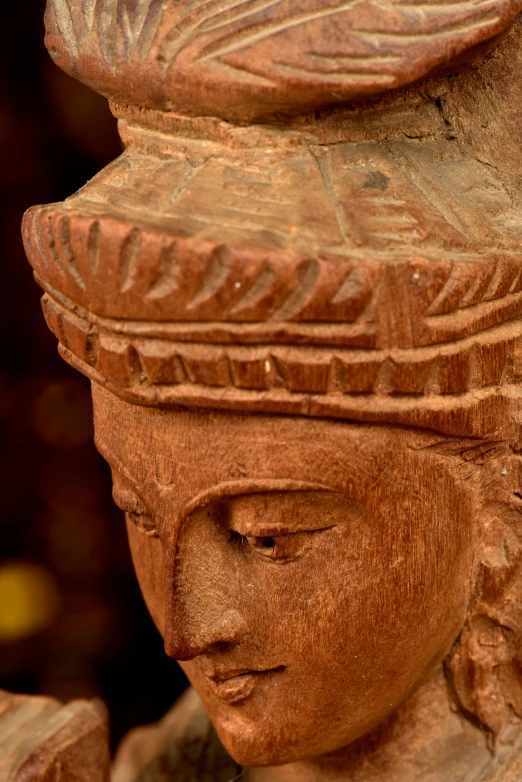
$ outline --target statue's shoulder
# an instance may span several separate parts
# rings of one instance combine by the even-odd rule
[[[113,782],[228,782],[239,774],[241,770],[225,751],[196,692],[191,687],[158,724],[132,730],[124,739],[117,752],[113,774]]]

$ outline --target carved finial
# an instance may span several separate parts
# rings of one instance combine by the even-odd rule
[[[451,123],[433,97],[406,93],[371,107],[326,112],[322,119],[240,129],[215,121],[115,107],[128,150],[67,203],[30,210],[23,228],[28,255],[47,294],[44,300],[48,322],[63,346],[64,356],[88,375],[129,401],[147,404],[183,404],[417,425],[460,435],[486,435],[494,419],[499,426],[510,406],[511,385],[521,377],[522,326],[511,321],[522,312],[522,209],[496,170],[464,154],[456,124],[470,122],[471,114],[453,114]],[[445,104],[476,77],[473,71],[456,81],[437,82]],[[522,60],[521,35],[518,28],[504,44],[515,69]],[[133,15],[119,14],[134,31],[152,23],[141,5]],[[154,5],[156,13],[181,13],[179,5]],[[168,82],[151,76],[151,92]],[[89,53],[89,32],[81,48]]]
[[[351,102],[411,83],[464,56],[507,30],[522,8],[521,0],[465,0],[461,3],[397,0],[377,4],[358,0],[196,0],[187,3],[162,0],[103,0],[49,0],[46,18],[48,48],[59,66],[117,103],[203,116],[216,116],[245,121],[277,113],[297,113],[332,104]]]

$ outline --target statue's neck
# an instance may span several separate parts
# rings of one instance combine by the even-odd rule
[[[450,779],[488,780],[489,776],[488,768],[495,762],[488,748],[484,734],[451,708],[442,668],[417,690],[389,720],[370,736],[326,756],[278,767],[247,769],[244,773],[244,782],[383,782],[410,782],[421,779],[428,779],[432,782],[446,782]],[[461,777],[464,769],[467,776]]]
[[[149,151],[154,144],[160,144],[165,153],[170,145],[174,151],[194,142],[204,142],[247,152],[262,148],[284,156],[293,148],[318,144],[334,144],[343,142],[380,141],[398,137],[419,138],[447,135],[447,126],[435,98],[417,88],[410,88],[364,103],[351,106],[333,107],[300,116],[275,118],[270,122],[251,124],[235,124],[213,117],[196,117],[111,103],[111,108],[119,123],[120,133],[125,146],[132,146],[137,150]],[[440,79],[433,84],[444,81]]]

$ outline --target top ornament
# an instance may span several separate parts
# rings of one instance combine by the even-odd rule
[[[198,116],[216,116],[237,121],[250,121],[280,113],[293,114],[328,105],[357,101],[408,84],[440,70],[477,57],[477,49],[486,49],[512,24],[521,9],[520,0],[498,0],[423,2],[408,0],[299,0],[192,0],[188,2],[167,2],[163,0],[50,0],[46,16],[48,50],[60,67],[117,103],[178,112]]]

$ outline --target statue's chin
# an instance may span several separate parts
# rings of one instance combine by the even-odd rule
[[[267,767],[284,765],[292,762],[296,762],[304,758],[299,754],[294,754],[288,747],[279,745],[274,741],[268,740],[261,727],[257,730],[254,729],[251,735],[225,736],[220,732],[220,738],[227,752],[238,765],[249,767]]]
[[[214,721],[214,726],[225,749],[235,762],[242,766],[251,767],[264,767],[279,766],[309,760],[334,752],[340,748],[339,746],[322,746],[324,737],[314,732],[310,735],[304,735],[303,730],[299,731],[299,722],[295,725],[290,738],[288,722],[281,726],[271,719],[267,708],[267,717],[258,721],[249,721],[236,717],[222,722]],[[361,738],[360,733],[354,730],[354,738],[341,743],[347,746]],[[268,731],[267,722],[271,723]]]
[[[303,759],[296,746],[291,747],[286,737],[282,737],[285,728],[272,723],[271,729],[268,733],[266,719],[256,720],[248,720],[238,713],[222,720],[213,720],[213,724],[221,742],[227,752],[238,765],[250,767],[278,766]]]

